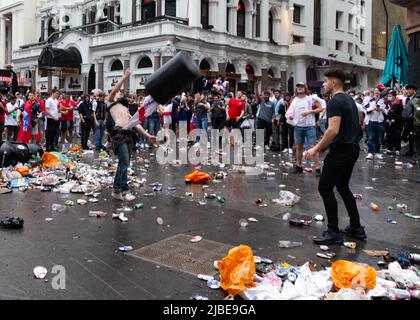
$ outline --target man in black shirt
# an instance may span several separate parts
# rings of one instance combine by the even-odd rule
[[[344,231],[344,235],[361,240],[367,239],[364,229],[360,223],[360,218],[355,199],[353,194],[350,190],[349,183],[354,166],[359,156],[359,139],[360,125],[358,111],[357,107],[353,99],[345,93],[343,88],[345,80],[345,74],[340,70],[331,70],[325,74],[324,90],[333,96],[327,107],[328,128],[324,135],[323,139],[314,147],[307,152],[308,159],[319,153],[323,152],[329,147],[330,151],[324,161],[324,165],[319,185],[319,190],[320,194],[323,199],[328,219],[328,230],[320,237],[314,239],[315,244],[341,244],[343,239],[339,229],[338,220],[338,211],[337,202],[333,190],[336,187],[344,202],[350,219],[350,224]]]
[[[93,108],[89,95],[85,95],[84,98],[83,102],[79,105],[78,109],[80,117],[81,123],[82,134],[81,139],[81,143],[83,150],[88,150],[89,148],[87,143],[90,135],[90,133],[93,127]]]

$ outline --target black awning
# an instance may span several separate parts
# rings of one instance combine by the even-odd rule
[[[79,51],[75,48],[63,49],[48,47],[44,48],[38,59],[38,65],[41,76],[54,75],[61,75],[59,76],[69,75],[80,74],[82,61],[82,58]]]

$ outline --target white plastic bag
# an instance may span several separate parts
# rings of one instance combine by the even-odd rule
[[[292,192],[286,191],[280,191],[279,194],[279,199],[273,199],[273,203],[279,204],[285,206],[289,206],[289,207],[293,206],[298,203],[301,199],[302,198]]]

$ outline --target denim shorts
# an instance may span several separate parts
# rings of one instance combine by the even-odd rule
[[[306,137],[306,142],[310,145],[315,145],[316,143],[317,136],[316,135],[316,127],[314,126],[312,127],[295,127],[295,144],[300,145],[304,145],[305,143],[305,139]]]

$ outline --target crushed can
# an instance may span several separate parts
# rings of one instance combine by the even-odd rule
[[[119,246],[119,251],[122,252],[128,252],[133,250],[133,247],[131,246],[121,246],[120,248]]]

